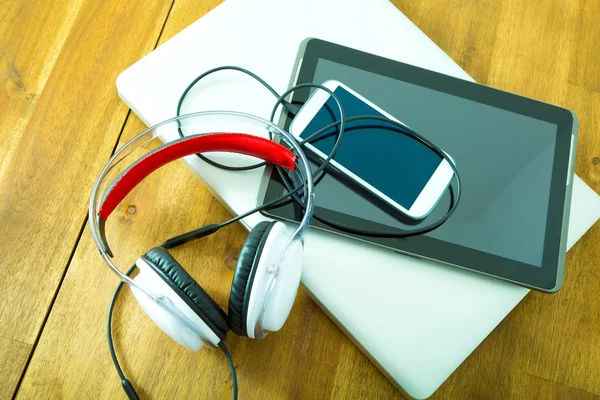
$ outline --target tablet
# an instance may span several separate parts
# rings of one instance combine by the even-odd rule
[[[441,262],[450,266],[463,268],[544,292],[555,292],[562,286],[578,123],[575,115],[566,109],[317,39],[308,39],[301,45],[291,83],[322,83],[328,80],[340,81],[441,147],[455,160],[461,181],[462,195],[458,208],[444,225],[425,235],[399,239],[367,237],[347,234],[315,220],[311,226],[395,250],[400,253]],[[337,176],[328,175],[315,186],[315,213],[345,225],[388,231],[392,228],[405,229],[403,223]],[[271,201],[285,193],[275,170],[267,167],[259,195],[258,204]],[[265,216],[297,222],[301,210],[291,202],[265,211]],[[450,203],[448,192],[424,222],[428,223],[444,215]],[[395,161],[372,158],[373,169],[396,169]],[[291,100],[296,103],[304,103],[313,91],[303,90],[295,93]],[[285,117],[280,123],[287,129],[291,120]]]

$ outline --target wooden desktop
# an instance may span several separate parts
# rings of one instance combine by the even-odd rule
[[[0,253],[4,259],[0,273],[0,373],[0,398],[125,398],[107,349],[105,327],[108,304],[117,281],[100,260],[87,226],[87,207],[91,188],[99,170],[114,150],[145,127],[118,97],[114,82],[120,72],[220,3],[214,0],[171,0],[167,2],[58,0],[52,2],[7,0],[0,7],[0,191],[2,198]],[[600,193],[600,3],[580,0],[526,2],[510,0],[484,2],[449,0],[444,2],[393,0],[394,4],[479,83],[571,108],[580,117],[576,173],[596,191]],[[599,222],[568,252],[564,288],[554,295],[531,292],[440,388],[432,398],[531,398],[600,399],[600,272],[600,226]],[[228,344],[237,368],[241,399],[403,398],[400,394],[304,292],[300,293],[286,327],[261,342],[230,336]],[[223,355],[215,351],[190,352],[169,339],[143,314],[129,291],[124,291],[116,306],[114,336],[122,366],[142,398],[230,398],[232,381]],[[227,219],[228,213],[183,166],[176,162],[154,173],[145,184],[138,187],[115,214],[117,222],[128,228],[112,231],[112,240],[141,253],[167,237],[207,223]],[[196,244],[173,252],[177,258],[222,306],[226,307],[236,257],[246,237],[246,231],[236,224]]]

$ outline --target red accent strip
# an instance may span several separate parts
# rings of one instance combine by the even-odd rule
[[[204,135],[190,136],[180,140],[163,145],[135,162],[113,182],[99,208],[99,215],[102,219],[106,220],[118,205],[132,189],[151,173],[166,164],[181,157],[204,152],[231,152],[252,156],[294,171],[296,157],[292,152],[279,144],[270,140],[247,134],[235,133],[221,133]]]

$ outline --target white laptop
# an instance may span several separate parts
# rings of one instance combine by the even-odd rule
[[[314,229],[307,237],[303,284],[317,302],[395,384],[412,398],[428,398],[503,319],[527,293],[527,289],[473,273],[397,254],[391,251]],[[208,69],[223,65],[242,66],[258,74],[280,92],[286,91],[300,42],[308,37],[315,37],[464,79],[472,79],[394,6],[386,0],[227,0],[122,73],[117,80],[118,93],[134,112],[149,126],[174,116],[179,96],[192,79]],[[271,94],[250,78],[234,72],[224,72],[210,77],[190,93],[183,112],[226,109],[242,111],[268,118],[274,99]],[[262,170],[236,174],[211,167],[194,157],[188,157],[185,162],[195,174],[232,213],[239,214],[255,206]],[[579,178],[575,177],[568,240],[569,249],[600,217],[600,198]],[[248,229],[266,218],[257,214],[242,221]]]

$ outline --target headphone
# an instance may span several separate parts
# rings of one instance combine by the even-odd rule
[[[281,329],[291,311],[300,282],[304,241],[303,234],[309,224],[312,215],[314,191],[311,170],[303,152],[292,136],[271,123],[251,115],[234,112],[202,112],[173,118],[146,130],[127,143],[114,154],[104,167],[93,189],[89,208],[92,234],[100,254],[108,265],[120,278],[123,283],[130,286],[137,301],[145,312],[168,336],[189,349],[197,351],[204,345],[223,348],[228,355],[223,343],[229,331],[239,336],[261,339],[269,332]],[[111,261],[113,254],[106,241],[105,223],[127,194],[155,170],[168,163],[186,156],[208,152],[226,152],[252,156],[301,175],[303,184],[302,196],[306,202],[306,211],[299,226],[290,234],[288,227],[282,222],[260,222],[250,232],[240,252],[234,274],[226,314],[220,307],[163,246],[153,248],[137,259],[135,263],[140,273],[133,279],[121,272]],[[263,124],[271,134],[278,136],[289,148],[274,141],[249,134],[237,133],[206,133],[188,136],[168,142],[143,156],[129,166],[101,193],[100,187],[109,171],[136,148],[157,136],[158,128],[174,128],[186,119],[215,117],[219,115]],[[130,397],[136,392],[122,375],[123,386]],[[214,233],[217,229],[208,229],[207,234]]]
[[[138,399],[137,394],[119,366],[112,341],[111,317],[116,297],[124,283],[128,285],[144,311],[169,337],[195,352],[203,346],[221,348],[227,358],[233,380],[233,398],[237,398],[237,380],[232,359],[224,343],[228,332],[261,340],[268,332],[280,330],[291,311],[300,282],[304,244],[304,233],[313,218],[344,232],[366,236],[400,238],[424,234],[442,225],[456,210],[460,197],[460,181],[454,160],[440,148],[404,124],[381,116],[358,116],[346,118],[341,102],[331,90],[319,84],[301,83],[289,89],[281,96],[257,75],[243,68],[224,65],[207,71],[191,82],[180,97],[176,117],[157,124],[136,136],[115,152],[101,171],[92,191],[89,208],[89,220],[93,238],[103,260],[120,279],[109,309],[107,332],[110,352],[124,389],[130,399]],[[456,177],[456,194],[450,185],[451,201],[447,213],[435,222],[411,230],[373,231],[343,225],[314,214],[314,185],[325,175],[346,131],[345,123],[356,120],[384,122],[380,128],[408,136],[418,141],[449,162]],[[104,229],[107,219],[128,193],[153,171],[170,162],[194,154],[208,165],[230,171],[246,171],[272,164],[279,174],[285,192],[283,196],[245,212],[223,223],[209,225],[170,239],[142,255],[125,274],[112,261],[113,254],[107,243]],[[254,78],[278,98],[270,115],[272,121],[280,104],[288,113],[297,114],[298,108],[284,99],[291,93],[302,88],[316,88],[326,91],[336,101],[341,118],[300,141],[273,123],[253,115],[230,111],[211,111],[180,115],[183,100],[194,85],[205,76],[226,69],[238,70]],[[298,207],[300,222],[291,234],[283,222],[261,222],[252,229],[240,253],[232,281],[227,315],[166,249],[215,233],[223,227],[264,209],[277,206],[292,200]],[[319,140],[319,136],[333,128],[338,129],[332,151],[313,172],[301,147],[307,142]],[[142,157],[127,168],[102,191],[107,174],[136,149],[158,136],[166,143]],[[202,155],[209,152],[237,153],[258,158],[264,162],[241,167],[222,164]],[[234,131],[245,131],[247,126],[281,139],[281,143],[244,133],[221,133],[223,124],[233,121]],[[194,121],[199,119],[202,134],[184,136],[182,127],[186,125],[186,133],[198,128]],[[129,276],[136,266],[140,271],[133,280]]]

